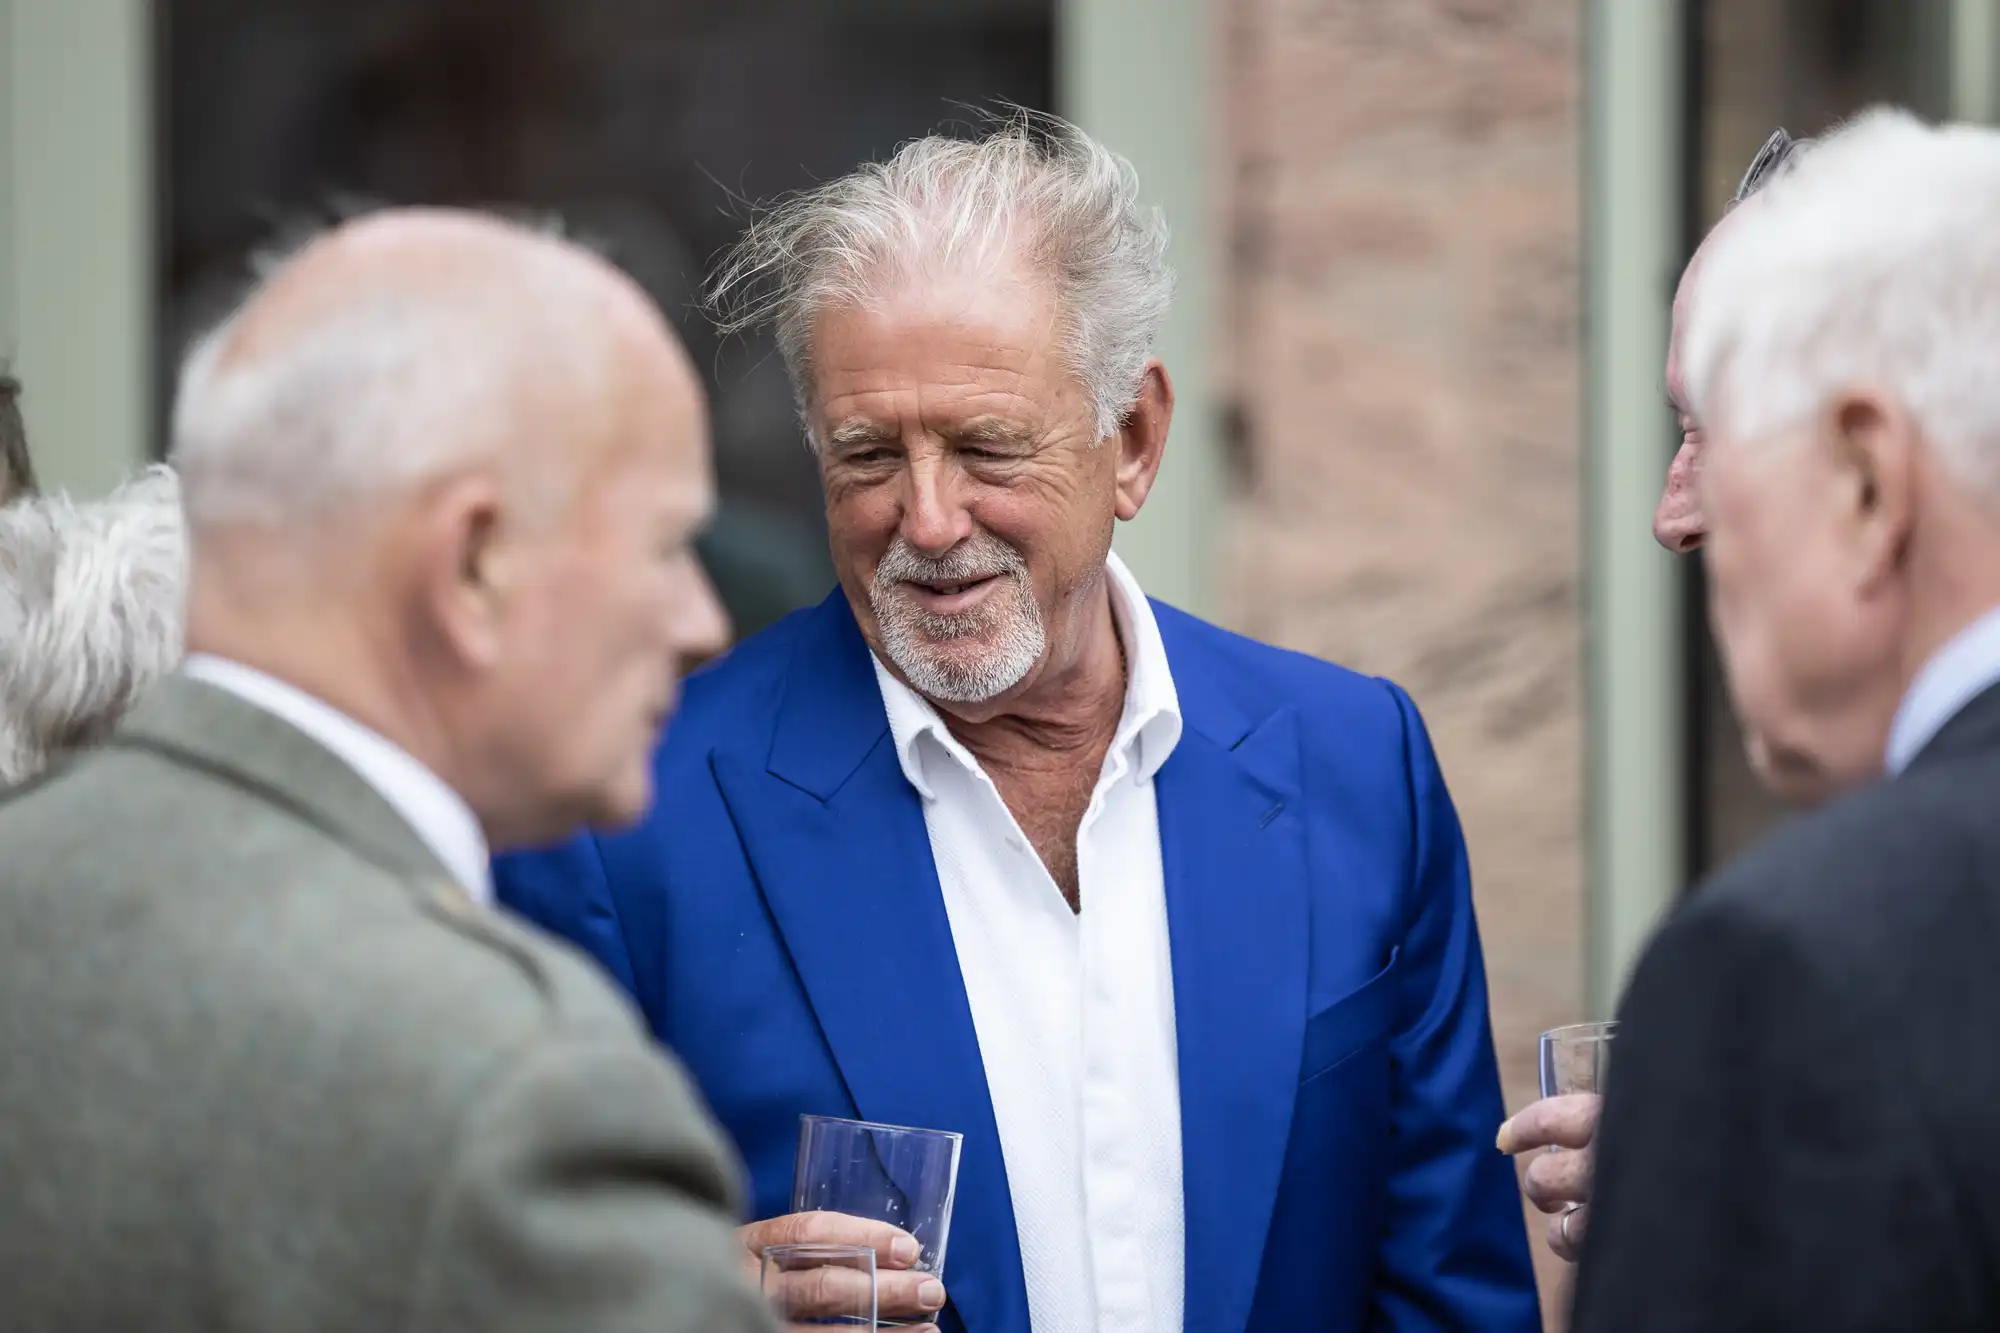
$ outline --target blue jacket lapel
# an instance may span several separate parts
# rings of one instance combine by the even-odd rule
[[[1180,1070],[1186,1257],[1185,1333],[1241,1333],[1249,1316],[1286,1154],[1299,1077],[1308,981],[1308,892],[1295,715],[1286,710],[1258,721],[1235,706],[1221,683],[1210,679],[1172,614],[1160,617],[1186,721],[1182,739],[1156,779],[1171,944]]]
[[[901,773],[866,647],[840,592],[818,609],[792,661],[768,754],[717,750],[711,761],[765,898],[859,1115],[873,1121],[954,1130],[965,1135],[945,1278],[953,1304],[970,1333],[1028,1333],[1026,1296],[1004,1165],[974,1028],[934,867],[920,799]]]

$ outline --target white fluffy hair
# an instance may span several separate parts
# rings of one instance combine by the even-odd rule
[[[1993,374],[2000,324],[2000,133],[1967,126],[1930,127],[1901,111],[1876,110],[1821,140],[1740,219],[1720,235],[1698,278],[1686,333],[1688,404],[1695,416],[1745,440],[1787,427],[1818,410],[1843,388],[1875,383],[1895,394],[1953,475],[1985,497],[2000,502],[2000,378]]]
[[[0,508],[0,785],[12,785],[32,776],[60,753],[99,741],[152,683],[182,659],[187,546],[177,478],[169,468],[155,465],[101,501],[76,503],[63,496],[29,496]]]
[[[1130,163],[1059,118],[1019,110],[976,141],[935,135],[906,143],[890,158],[784,200],[748,230],[708,286],[709,301],[725,334],[771,325],[812,443],[808,410],[813,385],[810,334],[817,315],[829,307],[865,304],[887,284],[921,278],[954,267],[1023,260],[1052,283],[1065,321],[1068,368],[1090,393],[1100,439],[1114,431],[1135,402],[1145,365],[1172,303],[1175,277],[1166,260],[1169,232],[1163,213],[1140,204],[1138,177]]]

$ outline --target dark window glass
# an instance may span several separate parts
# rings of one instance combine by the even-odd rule
[[[245,253],[284,228],[322,222],[356,204],[417,202],[512,206],[556,212],[644,283],[683,332],[710,382],[723,507],[703,550],[740,632],[751,632],[832,587],[815,469],[801,442],[782,372],[768,344],[718,346],[692,302],[710,262],[741,231],[744,204],[825,179],[1000,98],[1041,109],[1050,105],[1054,0],[420,0],[177,0],[159,11],[163,109],[162,381],[190,336],[218,317],[241,291]]]

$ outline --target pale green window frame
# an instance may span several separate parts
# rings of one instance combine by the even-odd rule
[[[1213,211],[1217,194],[1211,182],[1218,110],[1214,93],[1214,51],[1221,36],[1211,0],[1058,0],[1057,110],[1135,164],[1146,200],[1164,209],[1172,229],[1171,261],[1179,274],[1175,307],[1157,347],[1176,388],[1176,409],[1161,477],[1138,520],[1121,526],[1113,544],[1148,593],[1200,616],[1220,615],[1214,571],[1215,544],[1226,499],[1213,366],[1219,351],[1212,336],[1219,315]]]
[[[23,404],[39,477],[44,487],[87,496],[103,494],[150,455],[154,431],[154,199],[152,84],[153,14],[147,0],[0,0],[0,354],[11,361],[24,386]]]
[[[2000,122],[2000,0],[1950,0],[1949,106],[1952,119],[1988,124]]]
[[[1682,139],[1688,118],[1683,68],[1685,8],[1675,0],[1588,0],[1585,62],[1585,540],[1588,791],[1585,994],[1592,1016],[1609,1016],[1636,956],[1662,915],[1683,889],[1686,873],[1685,762],[1689,727],[1682,572],[1652,538],[1650,521],[1675,436],[1661,396],[1671,300],[1681,269],[1685,208]]]

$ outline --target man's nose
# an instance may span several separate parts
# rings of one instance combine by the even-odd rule
[[[1685,555],[1697,550],[1705,541],[1705,529],[1698,506],[1688,503],[1677,503],[1673,497],[1663,496],[1654,517],[1654,534],[1657,542],[1672,554]]]
[[[924,555],[941,556],[972,534],[972,520],[960,494],[957,471],[936,455],[913,456],[906,471],[899,534],[912,547]]]
[[[1670,467],[1665,486],[1656,508],[1653,526],[1656,541],[1674,555],[1686,555],[1699,548],[1705,540],[1706,530],[1692,467],[1685,448]]]
[[[697,560],[688,559],[686,573],[688,586],[675,615],[673,626],[676,652],[685,663],[696,665],[723,652],[729,646],[730,626],[728,616],[705,570]]]

